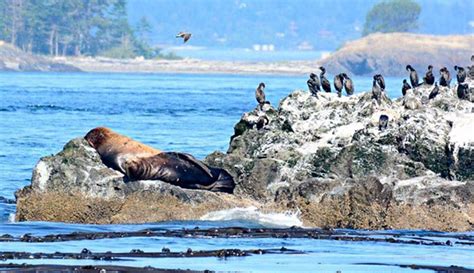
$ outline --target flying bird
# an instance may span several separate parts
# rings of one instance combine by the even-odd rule
[[[183,32],[179,32],[176,36],[176,38],[183,38],[183,43],[185,43],[190,39],[192,35],[191,33]]]

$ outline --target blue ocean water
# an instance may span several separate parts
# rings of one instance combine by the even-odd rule
[[[201,158],[216,150],[226,151],[233,127],[244,112],[251,110],[256,106],[254,92],[259,82],[265,82],[267,98],[275,105],[294,89],[307,89],[306,77],[290,76],[201,75],[191,74],[123,74],[91,73],[0,73],[0,196],[12,199],[15,191],[29,184],[33,167],[40,157],[56,153],[72,138],[82,136],[96,126],[106,126],[140,141],[163,150],[187,152]],[[84,246],[94,251],[129,251],[135,248],[151,251],[159,251],[164,245],[178,251],[191,247],[196,250],[227,248],[279,248],[283,246],[308,252],[304,254],[288,255],[267,255],[228,259],[206,258],[180,259],[141,259],[119,262],[127,265],[175,268],[208,269],[228,271],[243,270],[256,270],[264,272],[314,271],[333,272],[403,272],[411,270],[394,266],[356,265],[367,262],[410,264],[460,265],[474,268],[473,246],[450,246],[395,245],[386,243],[352,242],[297,239],[206,239],[172,238],[123,238],[97,241],[75,241],[56,243],[0,243],[0,250],[55,252],[60,251],[79,252]],[[0,234],[7,233],[19,235],[26,233],[39,234],[63,233],[77,231],[137,230],[149,227],[178,228],[185,226],[258,226],[258,223],[240,221],[159,223],[144,225],[79,225],[40,222],[10,223],[8,219],[15,211],[15,205],[0,203]],[[401,78],[386,78],[387,90],[391,98],[400,96]],[[371,78],[355,78],[356,92],[371,90]],[[15,262],[94,264],[107,262],[101,261],[20,261]]]

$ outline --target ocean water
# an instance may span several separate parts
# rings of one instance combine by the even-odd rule
[[[40,157],[57,153],[69,139],[82,136],[96,126],[106,126],[140,141],[163,150],[187,152],[201,158],[216,150],[226,151],[234,125],[245,111],[250,111],[257,105],[253,94],[259,82],[265,82],[267,98],[275,105],[283,98],[295,89],[307,89],[306,77],[292,76],[201,75],[191,74],[128,74],[86,73],[0,73],[0,196],[13,199],[15,191],[30,183],[32,169]],[[148,251],[160,251],[165,245],[173,250],[186,250],[189,246],[194,250],[230,248],[279,248],[283,246],[305,252],[305,254],[279,255],[275,254],[224,259],[210,258],[176,259],[138,259],[116,262],[124,265],[172,268],[208,269],[224,271],[301,272],[405,272],[411,269],[395,266],[363,265],[359,263],[418,264],[447,266],[454,265],[474,268],[474,247],[456,245],[452,247],[440,246],[406,245],[366,242],[354,242],[296,239],[219,239],[157,238],[129,238],[51,243],[0,243],[0,251],[21,251],[44,252],[67,251],[78,252],[85,247],[93,251],[128,251],[138,248]],[[239,214],[234,212],[232,217],[211,217],[212,221],[173,222],[142,225],[80,225],[36,222],[14,223],[10,221],[15,210],[15,204],[0,203],[0,234],[8,233],[18,236],[25,233],[40,234],[65,233],[76,231],[137,230],[152,227],[168,228],[242,226],[250,227],[268,226],[272,221],[271,216],[260,217],[258,213],[244,219],[237,219]],[[391,98],[400,96],[402,78],[386,78],[387,91]],[[14,260],[6,262],[90,264],[105,264],[111,262],[99,261],[49,260],[31,261]],[[356,92],[371,90],[371,78],[355,78]],[[291,215],[286,218],[275,218],[275,225],[295,222],[295,215]],[[396,231],[409,237],[410,231]]]

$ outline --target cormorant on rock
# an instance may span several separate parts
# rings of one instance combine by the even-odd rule
[[[183,43],[185,43],[190,39],[192,35],[191,33],[183,32],[179,32],[176,36],[176,38],[183,38]]]
[[[383,131],[383,130],[387,129],[389,120],[389,117],[387,115],[383,114],[382,114],[379,119],[379,131]]]
[[[308,88],[312,95],[317,97],[317,92],[321,91],[320,90],[320,84],[319,79],[317,75],[311,72],[310,77],[307,82]]]
[[[410,79],[412,87],[414,88],[419,86],[418,80],[418,76],[416,71],[411,65],[407,65],[406,68],[407,71],[410,71]]]
[[[403,82],[402,91],[402,95],[405,96],[407,91],[407,90],[411,89],[411,87],[408,83],[406,79],[404,79]]]
[[[425,76],[424,79],[424,83],[429,85],[433,85],[435,81],[435,78],[433,74],[433,66],[431,65],[428,66],[428,71],[427,71]]]
[[[385,91],[385,84],[384,77],[380,74],[376,74],[374,77],[375,81],[376,80],[382,91]]]
[[[263,105],[266,103],[266,99],[264,91],[265,87],[265,85],[262,81],[262,83],[260,83],[255,92],[256,99],[259,105],[261,110],[263,109]]]
[[[259,117],[257,122],[256,125],[257,130],[258,130],[262,129],[265,125],[269,124],[270,121],[267,116],[264,115]]]
[[[321,71],[320,76],[321,85],[324,91],[329,93],[330,91],[331,93],[331,86],[329,81],[324,75],[326,71],[326,70],[322,65],[320,68]]]
[[[335,88],[337,92],[338,97],[341,97],[342,93],[343,85],[344,78],[343,78],[342,74],[339,74],[334,77],[334,81],[333,83]]]
[[[435,86],[431,92],[430,91],[429,98],[430,100],[435,98],[439,93],[439,89],[438,84],[439,83],[435,82]]]
[[[449,87],[450,87],[450,84],[451,78],[449,70],[445,67],[444,67],[440,69],[440,76],[441,76],[439,81],[440,85],[440,86]]]
[[[468,84],[466,83],[460,83],[457,87],[457,94],[458,98],[463,100],[467,98],[468,86]]]
[[[354,87],[353,82],[348,76],[346,73],[342,73],[342,75],[344,79],[344,87],[347,95],[349,96],[353,94],[354,92]]]
[[[464,83],[465,80],[467,75],[465,69],[463,67],[455,66],[454,65],[454,70],[457,71],[457,78],[458,84]]]
[[[382,92],[381,88],[378,83],[376,79],[376,76],[374,76],[372,90],[372,97],[374,100],[375,98],[378,103],[382,102],[381,101]]]

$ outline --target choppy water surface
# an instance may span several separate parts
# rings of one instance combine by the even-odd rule
[[[12,199],[16,190],[28,184],[32,169],[40,157],[58,152],[67,141],[75,137],[82,136],[90,129],[99,126],[107,126],[121,133],[161,149],[188,152],[201,158],[215,150],[225,151],[235,124],[243,113],[255,107],[254,91],[259,82],[265,81],[267,98],[275,105],[286,95],[296,89],[307,89],[305,77],[261,76],[146,74],[24,73],[0,73],[0,196]],[[419,264],[448,266],[456,265],[474,268],[474,248],[470,246],[437,246],[407,245],[367,242],[353,242],[299,239],[219,239],[157,238],[131,238],[51,243],[0,243],[0,251],[56,252],[61,251],[79,252],[84,246],[93,251],[128,251],[139,248],[146,251],[159,251],[165,246],[175,250],[186,250],[189,246],[195,250],[230,248],[276,248],[285,247],[305,251],[305,254],[280,255],[268,255],[223,259],[212,258],[164,259],[138,259],[116,262],[124,265],[143,266],[149,265],[165,268],[209,269],[227,271],[243,270],[248,271],[254,270],[270,272],[282,271],[323,272],[405,272],[411,269],[394,266],[362,265],[358,263]],[[137,230],[152,227],[164,228],[242,226],[262,226],[256,219],[249,221],[220,221],[157,223],[150,225],[77,225],[57,223],[9,223],[8,218],[16,210],[13,204],[0,203],[0,234],[7,233],[19,236],[26,233],[40,234],[65,233],[79,231]],[[401,79],[389,77],[386,81],[389,95],[393,98],[399,96]],[[41,263],[100,264],[108,263],[103,261],[46,260],[34,261],[20,261],[15,262]],[[372,81],[368,78],[355,78],[356,91],[370,90]],[[409,236],[409,231],[397,231],[402,236]]]

